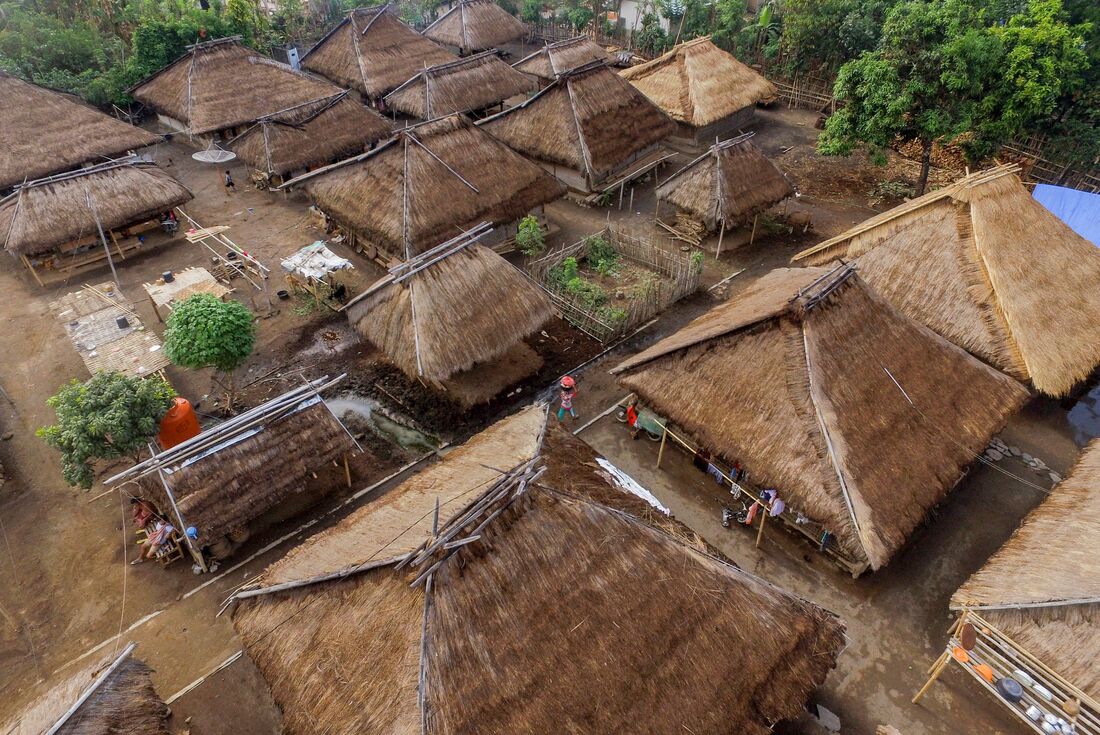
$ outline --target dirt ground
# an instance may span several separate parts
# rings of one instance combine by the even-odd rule
[[[33,433],[54,418],[44,402],[63,381],[88,376],[69,340],[47,312],[48,302],[85,282],[110,280],[105,270],[41,290],[13,259],[0,270],[0,315],[9,347],[0,361],[0,431],[13,433],[0,447],[5,479],[0,490],[0,723],[89,655],[138,641],[138,655],[152,665],[158,693],[168,699],[241,650],[227,617],[216,615],[225,598],[296,543],[397,483],[415,454],[374,440],[354,470],[356,494],[335,494],[298,517],[256,535],[214,575],[197,577],[182,563],[166,569],[123,564],[133,553],[119,498],[98,484],[87,494],[64,485],[55,455]],[[744,567],[834,611],[848,623],[849,645],[818,699],[840,716],[846,733],[872,733],[877,722],[889,722],[908,735],[948,732],[1019,732],[998,707],[954,673],[946,674],[919,708],[907,703],[944,640],[947,596],[1010,534],[1024,513],[1039,501],[1039,493],[983,467],[972,473],[907,550],[882,572],[852,580],[793,538],[774,532],[757,551],[748,532],[720,527],[720,498],[676,452],[662,470],[654,471],[655,447],[647,442],[630,442],[614,419],[603,419],[582,434],[584,438],[655,493],[675,514]],[[245,401],[255,404],[302,377],[348,372],[343,390],[377,401],[444,441],[459,441],[510,410],[552,390],[557,377],[568,368],[581,378],[577,405],[582,421],[612,404],[624,393],[606,373],[619,360],[736,293],[804,247],[873,215],[871,189],[887,172],[858,161],[823,160],[813,152],[815,114],[778,108],[760,112],[756,142],[790,174],[803,194],[788,209],[810,211],[814,227],[809,233],[761,232],[750,246],[748,229],[726,233],[720,259],[710,238],[701,292],[667,310],[654,324],[610,351],[556,320],[528,341],[546,362],[542,370],[488,405],[469,412],[412,382],[357,339],[342,317],[325,310],[307,311],[301,302],[275,300],[276,312],[259,319],[257,352],[242,371]],[[227,196],[218,169],[190,160],[192,149],[175,142],[157,147],[156,160],[192,188],[196,200],[184,208],[204,225],[229,224],[231,237],[273,270],[272,284],[281,283],[277,261],[322,236],[310,227],[303,199],[248,189],[243,166],[230,166],[240,190]],[[279,714],[253,664],[243,656],[172,703],[175,733],[269,735],[279,731]],[[657,237],[653,179],[607,209],[588,209],[563,200],[546,207],[558,230],[550,244],[571,243],[616,221]],[[1067,415],[1075,406],[1037,400],[1011,422],[1003,437],[1064,472],[1078,449]],[[164,272],[209,262],[201,249],[183,242],[151,249],[118,265],[121,285],[150,329],[162,331],[140,286]],[[205,412],[216,411],[210,373],[167,369],[172,383]],[[380,268],[339,246],[333,248],[357,266],[348,288],[353,292],[382,275]],[[268,311],[262,296],[243,283],[234,295],[260,313]],[[661,181],[689,159],[680,157],[656,173]],[[791,725],[788,732],[815,732],[805,723]]]

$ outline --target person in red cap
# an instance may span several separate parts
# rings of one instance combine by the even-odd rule
[[[576,383],[573,377],[567,375],[562,378],[560,382],[560,405],[557,416],[559,421],[563,420],[564,416],[567,411],[574,420],[578,417],[573,408],[572,402],[576,394]]]

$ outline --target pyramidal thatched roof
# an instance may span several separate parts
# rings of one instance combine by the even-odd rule
[[[430,467],[298,547],[263,573],[256,586],[239,593],[232,619],[246,649],[270,685],[288,731],[471,733],[733,732],[766,735],[774,721],[795,716],[831,668],[843,643],[843,625],[829,613],[703,552],[674,534],[677,523],[651,519],[652,508],[615,485],[589,448],[552,421],[547,427],[545,406],[534,406],[495,424]],[[438,531],[431,532],[438,507]]]
[[[494,136],[516,150],[535,159],[566,166],[585,173],[595,184],[633,155],[661,141],[675,131],[675,124],[645,97],[601,62],[593,63],[559,76],[554,82],[525,102],[479,123]]]
[[[538,84],[505,63],[492,50],[483,53],[424,69],[385,97],[387,105],[410,115],[427,120],[457,112],[480,110],[497,104],[511,97],[536,90]]]
[[[68,95],[31,84],[0,70],[0,97],[4,102],[0,107],[0,191],[17,184],[73,169],[89,162],[97,163],[160,142],[160,136],[110,117]]]
[[[485,221],[495,225],[509,223],[564,194],[564,187],[554,178],[477,127],[461,115],[456,114],[400,130],[396,137],[370,152],[298,177],[283,186],[303,186],[315,203],[344,226],[350,228],[396,257],[410,258]]]
[[[538,78],[552,81],[559,75],[596,61],[610,62],[610,56],[604,48],[586,36],[579,36],[549,44],[513,64],[513,68],[521,72]]]
[[[701,37],[678,45],[657,59],[623,70],[621,74],[675,120],[696,127],[702,127],[722,119],[746,107],[776,98],[776,87],[763,76],[713,44],[708,37]]]
[[[866,561],[876,570],[887,563],[933,506],[943,499],[990,438],[1028,397],[1022,386],[902,315],[870,288],[849,268],[778,269],[760,279],[741,295],[721,305],[613,369],[627,387],[726,461],[740,460],[761,486],[776,487],[788,504],[834,533],[847,558]]]
[[[353,88],[372,98],[378,98],[396,88],[423,68],[456,60],[455,56],[403,23],[393,12],[392,3],[379,7],[354,9],[301,58],[302,67],[322,75],[343,87]]]
[[[254,168],[269,174],[284,176],[292,172],[328,163],[364,152],[373,143],[389,135],[393,128],[386,119],[348,96],[344,91],[331,96],[300,104],[260,119],[257,123],[229,142],[229,146],[241,159]]]
[[[845,233],[795,255],[794,260],[814,264],[858,258],[861,275],[900,310],[989,363],[1049,395],[1065,395],[1100,363],[1100,299],[1087,296],[1100,293],[1100,251],[1034,200],[1017,177],[1018,166],[1003,166],[974,174],[880,214]]]
[[[466,50],[486,50],[519,39],[527,33],[522,23],[493,0],[460,0],[423,31],[424,36],[441,44]]]
[[[754,216],[794,194],[794,189],[786,177],[751,141],[751,133],[715,145],[669,178],[658,189],[658,197],[674,204],[706,222],[734,227],[752,220]]]
[[[155,165],[134,156],[81,170],[33,181],[19,187],[0,203],[0,246],[13,254],[27,255],[45,252],[69,242],[98,234],[97,219],[105,231],[154,218],[161,213],[190,201],[193,195],[184,185]]]
[[[251,123],[261,118],[300,104],[336,94],[341,90],[328,82],[268,58],[242,45],[237,36],[196,44],[178,59],[139,83],[131,91],[134,98],[159,112],[185,124],[191,134],[199,135]]]

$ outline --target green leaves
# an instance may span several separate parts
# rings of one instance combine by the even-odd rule
[[[229,374],[243,363],[251,353],[255,343],[255,329],[250,311],[237,301],[223,302],[211,294],[200,293],[192,296],[174,309],[167,322],[164,348],[167,356],[174,364],[194,369],[212,367]]]
[[[541,225],[535,216],[529,215],[520,220],[516,237],[516,246],[527,258],[536,257],[545,250],[545,237]]]

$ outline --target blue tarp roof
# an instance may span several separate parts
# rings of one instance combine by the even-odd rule
[[[1033,197],[1080,235],[1100,247],[1100,195],[1069,188],[1045,184],[1037,184],[1034,191]]]

